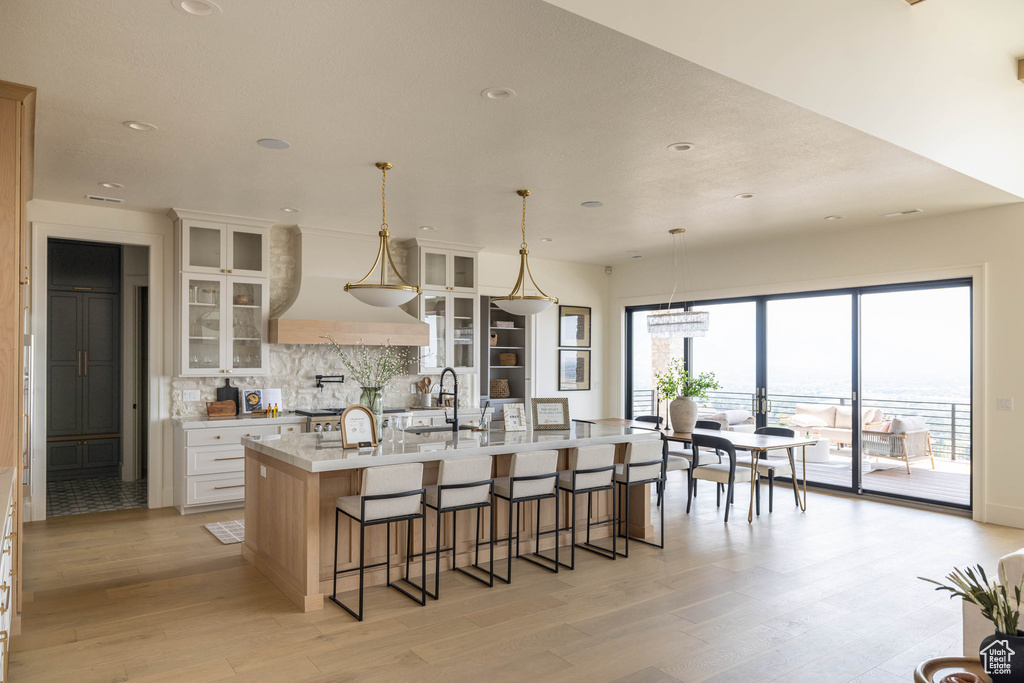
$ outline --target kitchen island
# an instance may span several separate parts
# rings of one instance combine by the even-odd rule
[[[335,502],[339,496],[357,495],[364,467],[413,462],[424,462],[424,486],[436,483],[437,465],[442,460],[491,454],[494,464],[493,477],[507,476],[512,453],[551,449],[559,450],[559,469],[567,469],[568,448],[600,444],[616,444],[616,462],[622,462],[628,442],[660,439],[657,433],[646,430],[574,422],[569,430],[509,432],[494,430],[406,434],[405,444],[387,442],[370,449],[343,449],[338,432],[276,435],[245,438],[245,539],[242,554],[303,611],[323,609],[324,596],[330,592],[333,573]],[[369,564],[384,561],[386,552],[391,556],[392,578],[397,579],[405,569],[405,529],[391,535],[389,548],[384,527],[369,528],[366,537],[366,560]],[[650,494],[646,487],[634,487],[634,494],[620,505],[630,505],[630,536],[644,538],[652,536]],[[350,533],[349,524],[343,521],[338,532],[339,570],[354,567],[358,552],[358,534]],[[534,549],[535,505],[524,505],[518,524],[523,552]],[[455,539],[460,566],[470,561],[469,552],[474,548],[473,523],[468,517],[459,527],[460,538]],[[610,492],[595,494],[595,519],[610,519],[612,499]],[[541,531],[554,529],[554,506],[544,505],[541,512]],[[366,571],[367,585],[385,583],[384,568]],[[500,500],[495,510],[498,528],[507,527],[507,507]],[[356,587],[356,575],[339,577],[339,592]],[[569,527],[568,506],[562,506],[561,529]],[[427,514],[427,538],[433,538],[434,516]],[[549,533],[541,543],[541,549],[552,548],[555,540]],[[594,528],[593,538],[609,532],[609,527]],[[505,546],[495,549],[496,558],[504,557]],[[567,529],[560,543],[570,543]],[[586,505],[579,505],[578,514],[585,515]]]

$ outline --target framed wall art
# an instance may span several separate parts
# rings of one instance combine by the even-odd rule
[[[341,419],[341,427],[343,448],[363,448],[377,446],[378,442],[376,430],[376,422],[372,413],[367,407],[360,405],[351,405],[342,412]]]
[[[559,391],[588,391],[591,387],[591,350],[560,349],[559,354]]]
[[[531,404],[534,430],[565,430],[570,428],[569,406],[567,398],[533,398]]]
[[[591,347],[591,307],[559,306],[559,347],[587,348]]]

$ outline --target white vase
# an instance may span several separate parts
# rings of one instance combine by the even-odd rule
[[[698,411],[698,405],[692,398],[688,397],[679,396],[671,402],[669,408],[671,427],[674,432],[689,433],[693,431],[697,419]]]

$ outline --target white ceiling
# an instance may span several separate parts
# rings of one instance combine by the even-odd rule
[[[891,142],[1024,198],[1024,86],[1018,80],[1018,60],[1024,57],[1024,3],[1020,0],[930,0],[911,6],[904,0],[809,0],[708,2],[704,0],[547,0],[554,4],[747,84]]]
[[[0,78],[39,87],[36,197],[84,204],[87,192],[125,197],[125,208],[164,211],[171,206],[273,219],[317,227],[374,232],[380,220],[378,159],[395,163],[388,185],[388,221],[395,236],[469,242],[512,254],[518,249],[520,201],[514,189],[531,188],[527,230],[533,255],[602,264],[668,248],[667,228],[686,227],[690,246],[783,233],[853,228],[881,222],[880,213],[923,207],[927,216],[1017,201],[1016,197],[891,144],[538,0],[500,2],[396,0],[391,2],[220,0],[225,13],[205,19],[186,15],[164,0],[0,1]],[[511,86],[519,95],[508,102],[488,101],[479,94],[490,86]],[[288,139],[292,149],[272,152],[254,144],[262,136]],[[155,123],[159,131],[139,134],[120,125],[130,119]],[[665,147],[679,141],[696,142],[696,150],[680,154]],[[125,190],[103,190],[100,181],[123,182]],[[579,207],[587,199],[605,202],[600,210]],[[284,206],[302,207],[298,217],[280,212]],[[752,200],[733,199],[740,192],[757,193]],[[894,226],[917,217],[890,219]]]

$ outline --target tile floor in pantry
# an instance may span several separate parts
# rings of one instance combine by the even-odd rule
[[[79,479],[47,482],[46,513],[48,517],[143,507],[147,506],[147,483],[145,479],[126,483],[115,477],[91,479]]]

